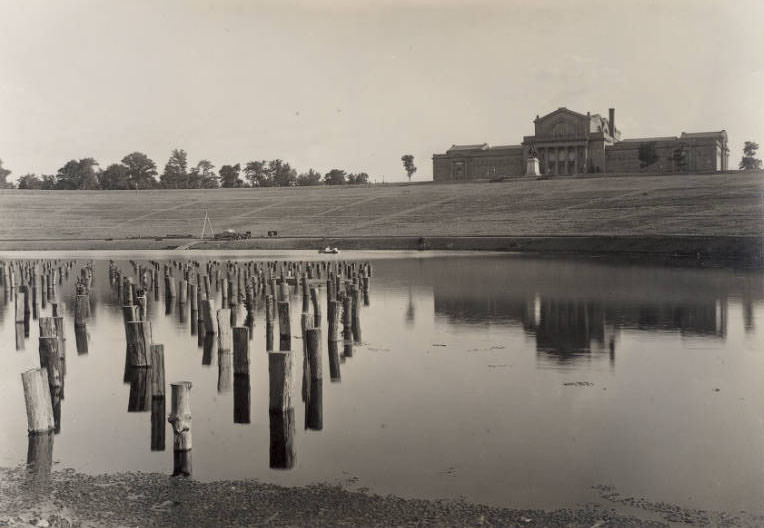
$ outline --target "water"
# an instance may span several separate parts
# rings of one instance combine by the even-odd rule
[[[302,341],[292,338],[295,361],[293,468],[272,470],[263,302],[259,303],[250,350],[249,392],[243,383],[219,393],[217,357],[206,357],[187,315],[182,322],[178,305],[167,316],[163,297],[148,300],[154,340],[165,345],[166,381],[190,380],[193,417],[193,478],[206,480],[251,478],[290,486],[328,480],[356,489],[416,497],[456,497],[503,506],[552,508],[581,505],[598,497],[592,485],[609,484],[625,495],[714,510],[764,512],[764,352],[761,309],[764,287],[763,272],[615,264],[591,260],[543,259],[511,255],[466,254],[450,255],[349,253],[339,258],[373,260],[369,305],[361,308],[362,343],[340,365],[341,382],[330,381],[327,344],[323,343],[322,429],[306,430],[306,407],[301,398]],[[107,283],[107,260],[97,260],[87,354],[78,354],[73,323],[73,276],[58,289],[66,304],[67,370],[60,431],[53,441],[54,466],[90,473],[137,471],[173,472],[172,431],[163,413],[167,450],[151,451],[151,412],[127,413],[131,386],[124,382],[125,339],[120,305]],[[13,303],[3,295],[0,301],[0,465],[13,466],[27,461],[26,415],[19,372],[38,365],[36,321],[22,351],[16,351]],[[250,424],[234,423],[234,398],[249,394]],[[235,259],[318,258],[313,253],[293,252],[286,254],[231,254]],[[132,270],[126,259],[160,254],[89,254],[78,257],[116,259],[123,270]],[[301,298],[292,297],[292,334],[299,337]],[[326,315],[325,290],[321,290],[321,307]]]

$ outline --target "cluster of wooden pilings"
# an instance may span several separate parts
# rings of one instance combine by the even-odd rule
[[[265,333],[269,370],[270,463],[272,468],[291,468],[293,464],[294,409],[292,380],[293,360],[290,300],[295,296],[302,296],[301,337],[303,348],[302,400],[305,404],[305,428],[322,430],[322,312],[318,288],[326,289],[327,341],[331,382],[340,382],[340,361],[353,355],[353,343],[361,343],[360,304],[369,305],[369,288],[372,269],[370,263],[273,261],[265,262],[171,261],[130,262],[131,271],[124,271],[113,262],[109,262],[109,282],[123,309],[126,341],[125,381],[131,383],[130,411],[152,411],[152,449],[164,449],[162,418],[164,411],[164,389],[156,385],[164,382],[163,347],[153,343],[145,296],[151,292],[156,302],[164,297],[166,315],[172,315],[177,308],[179,321],[184,324],[190,312],[191,333],[198,335],[198,345],[203,347],[202,364],[209,365],[216,347],[218,362],[218,392],[234,391],[234,423],[250,423],[249,343],[254,333],[255,313],[261,306],[265,308]],[[191,474],[191,434],[190,381],[172,383],[172,405],[169,417],[174,433],[174,475]],[[278,324],[278,349],[274,349],[274,328]],[[338,355],[341,341],[344,353]]]
[[[16,350],[25,351],[25,341],[29,338],[31,319],[39,322],[39,367],[29,369],[21,374],[26,406],[29,438],[28,463],[36,466],[44,472],[50,470],[53,436],[61,431],[61,402],[64,398],[64,383],[66,372],[66,340],[64,334],[64,303],[60,300],[58,288],[62,286],[75,265],[74,261],[50,260],[14,260],[0,263],[0,284],[6,302],[13,301],[14,307],[16,334]],[[78,354],[87,353],[87,319],[89,315],[89,290],[92,285],[92,266],[88,264],[80,270],[81,274],[77,281],[78,293],[75,297],[75,334]]]

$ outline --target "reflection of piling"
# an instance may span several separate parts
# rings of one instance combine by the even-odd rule
[[[277,307],[278,305],[279,328],[280,342],[282,345],[285,341],[289,344],[291,336],[290,319],[290,307],[288,301],[279,301]],[[288,345],[284,350],[288,350],[292,347]]]
[[[354,286],[351,291],[352,300],[351,325],[353,340],[357,343],[361,343],[361,329],[359,315],[360,293],[359,289]]]
[[[327,303],[327,315],[328,337],[328,341],[337,341],[338,337],[337,312],[337,301],[333,300],[329,300]]]
[[[192,446],[191,427],[191,415],[190,392],[192,384],[188,380],[171,384],[172,393],[171,411],[168,421],[172,424],[174,436],[173,442],[174,456],[174,465],[173,476],[182,475],[187,476],[191,474],[191,458],[190,454]]]
[[[84,326],[75,326],[75,337],[76,347],[78,355],[83,355],[88,354],[88,337],[87,327],[83,325]]]
[[[322,379],[311,379],[309,387],[308,396],[306,403],[305,420],[305,428],[312,430],[323,430],[322,393]]]
[[[215,305],[214,301],[210,299],[202,301],[201,314],[206,334],[217,334],[217,327]]]
[[[165,423],[164,418],[166,405],[164,396],[160,397],[153,397],[151,404],[151,451],[165,451]]]
[[[329,371],[330,369],[330,379],[333,383],[341,381],[340,364],[339,356],[338,351],[338,341],[334,340],[329,340],[328,343]]]
[[[270,468],[275,469],[289,469],[293,468],[295,455],[294,450],[294,433],[295,429],[294,418],[294,410],[290,409],[284,412],[269,411],[270,445]]]
[[[217,339],[215,334],[208,333],[204,335],[203,342],[203,348],[202,365],[206,366],[210,366],[212,364],[212,360],[216,350],[217,350]]]
[[[46,432],[34,433],[28,436],[27,465],[27,473],[38,485],[49,482],[52,466],[52,456],[54,435],[51,431]]]
[[[31,369],[21,374],[24,392],[28,423],[28,433],[46,433],[52,431],[55,427],[50,388],[49,389],[48,372],[44,367],[39,369]]]
[[[351,325],[352,317],[351,310],[352,300],[348,295],[343,298],[343,312],[342,316],[343,330],[343,336],[344,340],[352,340],[352,330]]]
[[[151,398],[151,392],[149,376],[150,372],[149,369],[137,367],[129,367],[130,390],[129,395],[128,412],[146,412],[150,410]]]
[[[234,402],[233,413],[233,421],[237,424],[246,424],[250,423],[250,377],[248,372],[246,373],[235,372],[233,384],[233,398]]]

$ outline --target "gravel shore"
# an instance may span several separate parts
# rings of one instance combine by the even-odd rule
[[[67,470],[44,475],[35,474],[24,468],[0,469],[0,526],[77,527],[137,527],[160,526],[216,527],[267,526],[498,526],[529,527],[534,526],[578,528],[741,525],[760,526],[763,519],[711,516],[704,512],[689,512],[667,505],[652,509],[650,503],[629,505],[638,513],[619,513],[616,507],[593,505],[584,508],[550,511],[497,508],[458,501],[440,501],[408,499],[349,491],[337,486],[323,485],[289,488],[252,481],[226,481],[206,483],[158,474],[137,473],[90,476]],[[623,505],[616,499],[614,506]]]

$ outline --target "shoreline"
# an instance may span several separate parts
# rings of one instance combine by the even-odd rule
[[[596,487],[603,502],[552,510],[499,507],[458,500],[404,498],[345,489],[338,484],[322,483],[304,486],[288,487],[249,480],[203,482],[156,473],[127,473],[90,476],[68,469],[61,471],[46,471],[41,468],[19,466],[12,469],[0,468],[3,485],[0,497],[0,526],[108,527],[127,526],[338,526],[534,526],[577,528],[593,527],[755,526],[762,521],[761,516],[740,512],[730,513],[684,508],[677,505],[629,497],[622,498],[610,487]]]
[[[687,261],[733,262],[759,267],[764,263],[764,236],[703,235],[564,235],[498,236],[424,236],[302,237],[267,237],[238,240],[202,240],[187,238],[167,238],[79,239],[0,239],[0,251],[93,250],[175,250],[179,251],[212,250],[317,250],[330,246],[343,250],[408,250],[501,251],[547,255],[602,256],[647,259],[673,259]]]

